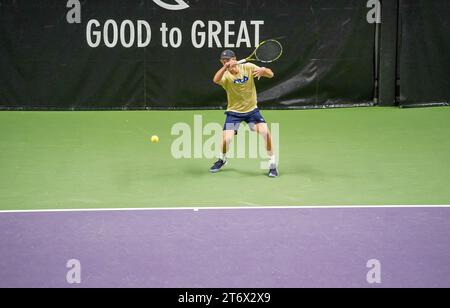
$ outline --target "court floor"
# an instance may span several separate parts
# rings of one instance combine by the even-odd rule
[[[277,139],[281,177],[271,180],[261,168],[262,158],[251,154],[253,141],[244,125],[238,138],[247,137],[234,151],[236,156],[222,173],[210,174],[208,170],[214,160],[210,133],[219,129],[224,119],[223,111],[131,112],[0,112],[0,287],[229,287],[450,287],[450,248],[448,241],[450,214],[450,162],[450,108],[411,109],[381,108],[346,109],[262,112]],[[71,263],[78,262],[80,283],[71,284]],[[377,264],[377,284],[371,278],[373,261]],[[150,142],[152,134],[161,137],[158,145]],[[247,149],[249,153],[239,153],[237,148]],[[180,152],[184,155],[192,158],[179,158]]]
[[[234,152],[236,156],[223,171],[217,174],[210,174],[208,170],[215,160],[211,155],[208,128],[222,126],[224,119],[223,111],[56,112],[0,112],[0,210],[67,209],[88,208],[209,207],[336,205],[371,205],[450,204],[450,198],[450,108],[403,109],[374,107],[369,108],[287,111],[262,111],[273,130],[278,143],[280,177],[276,179],[267,178],[265,169],[261,169],[262,157],[251,157],[250,134],[241,128],[247,139],[242,153]],[[159,135],[160,141],[157,145],[150,142],[151,135]],[[190,145],[178,146],[181,139],[187,140]],[[184,155],[191,158],[177,159],[177,155]]]
[[[448,239],[450,232],[450,208],[344,208],[327,209],[201,209],[197,212],[190,210],[141,210],[137,211],[0,213],[0,287],[103,287],[240,288],[333,287],[450,287],[450,247]],[[76,284],[73,279],[74,261],[77,265]]]

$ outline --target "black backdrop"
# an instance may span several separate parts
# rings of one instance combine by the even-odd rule
[[[281,60],[271,66],[277,75],[275,79],[258,82],[260,107],[288,108],[295,107],[369,103],[373,101],[374,85],[374,26],[365,21],[368,10],[363,0],[295,0],[248,0],[244,1],[206,0],[189,0],[190,8],[180,11],[172,11],[161,8],[151,0],[82,0],[81,24],[69,24],[66,20],[66,0],[0,0],[0,108],[100,108],[216,108],[225,106],[225,92],[211,82],[214,73],[219,67],[218,56],[222,48],[194,48],[191,42],[191,26],[195,20],[210,21],[237,21],[233,31],[238,32],[240,21],[264,20],[259,39],[278,38],[284,44],[285,52]],[[136,25],[137,20],[146,20],[152,26],[152,41],[147,48],[117,46],[109,49],[103,42],[98,48],[88,47],[86,36],[86,25],[90,19],[96,19],[103,25],[107,19],[114,19],[119,25],[124,20],[130,20]],[[179,48],[162,48],[159,28],[162,22],[182,29],[183,43]],[[235,51],[241,56],[245,56],[253,49],[246,46]],[[249,26],[249,35],[254,42],[254,30]],[[173,4],[175,0],[164,1]]]
[[[271,65],[276,74],[276,79],[258,82],[260,106],[264,108],[293,108],[369,104],[374,100],[375,86],[375,25],[367,23],[366,17],[369,10],[366,0],[188,0],[190,8],[179,11],[172,11],[160,7],[151,0],[82,0],[81,24],[68,24],[66,0],[0,0],[0,109],[65,109],[216,108],[225,106],[225,93],[211,82],[212,76],[219,67],[217,57],[222,48],[218,46],[195,48],[191,42],[191,26],[195,20],[220,22],[223,28],[225,20],[236,22],[231,30],[238,34],[240,21],[245,21],[248,26],[249,36],[253,46],[255,37],[249,21],[263,19],[259,39],[277,38],[284,44],[285,52],[280,61]],[[381,29],[381,93],[394,88],[395,78],[388,67],[396,66],[398,85],[397,95],[400,105],[407,106],[450,103],[450,0],[382,0],[384,14]],[[88,20],[97,19],[102,27],[108,19],[113,19],[119,26],[123,20],[129,20],[136,26],[137,20],[144,20],[152,26],[152,42],[145,48],[117,46],[109,49],[103,42],[96,48],[89,47],[86,36]],[[161,46],[160,25],[164,22],[182,30],[183,42],[179,48]],[[236,50],[239,56],[246,56],[252,48],[245,45]],[[395,36],[391,32],[398,33],[395,45],[388,42]],[[163,0],[173,5],[177,0]],[[224,42],[224,34],[220,33],[220,42]],[[397,55],[397,62],[388,60]]]
[[[399,58],[398,69],[398,75],[400,83],[399,103],[403,106],[415,105],[450,104],[450,0],[400,0]]]

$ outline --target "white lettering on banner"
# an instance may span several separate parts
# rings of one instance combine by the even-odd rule
[[[252,47],[251,45],[249,33],[245,21],[241,21],[241,24],[236,45],[237,48],[240,48],[243,43],[245,43],[247,48],[251,48]],[[258,44],[260,43],[256,44],[255,43],[255,48]],[[259,37],[258,40],[259,42]]]
[[[259,45],[260,43],[260,28],[263,24],[264,26],[264,21],[252,21],[249,23],[255,27],[255,35],[254,33],[255,41],[255,47]]]
[[[181,46],[182,42],[182,33],[180,29],[178,28],[172,28],[169,35],[169,40],[170,44],[173,48],[177,48]]]
[[[151,28],[148,22],[142,20],[138,20],[137,25],[138,43],[138,47],[141,48],[146,47],[150,44],[151,40]],[[144,36],[143,28],[141,27],[145,27],[145,41],[142,40]]]
[[[169,47],[170,43],[170,47],[177,48],[181,47],[182,41],[182,32],[180,28],[174,27],[169,30],[166,23],[163,23],[160,29],[162,37],[162,46],[165,48]],[[167,42],[167,34],[169,31],[169,44]]]
[[[120,38],[122,46],[126,47],[124,48],[129,48],[133,46],[134,45],[135,37],[135,30],[134,25],[130,20],[126,20],[121,24],[120,31]],[[127,25],[129,29],[129,39],[127,43],[126,39],[126,29]]]
[[[91,20],[87,23],[86,30],[86,36],[88,45],[92,48],[95,48],[99,46],[101,41],[101,32],[97,30],[92,31],[92,27],[95,26],[96,28],[100,27],[100,22],[96,20]],[[95,37],[95,43],[92,39],[92,37]]]
[[[192,43],[195,48],[201,48],[205,45],[206,39],[206,34],[203,32],[198,32],[197,28],[198,30],[199,26],[201,29],[205,28],[205,24],[203,21],[199,20],[193,23],[192,29],[191,33]],[[200,39],[200,41],[197,40]]]
[[[260,42],[261,28],[264,24],[264,20],[250,21],[251,22],[241,21],[236,36],[236,21],[224,21],[223,26],[221,22],[217,21],[210,21],[206,22],[198,20],[193,23],[191,31],[192,45],[196,48],[202,48],[206,45],[210,48],[232,48],[236,47],[240,49],[243,45],[248,48],[252,47],[252,44],[249,33],[249,27],[253,29],[254,43],[253,47],[258,46]]]
[[[120,44],[126,48],[131,48],[136,42],[136,28],[137,30],[137,46],[140,48],[147,47],[151,41],[151,28],[149,23],[142,20],[137,20],[136,25],[130,20],[124,20],[121,24],[119,33],[119,27],[116,21],[111,19],[106,21],[101,31],[101,24],[98,20],[92,19],[87,23],[86,30],[86,41],[91,48],[95,48],[99,47],[102,41],[107,48],[112,48],[116,47],[119,41],[119,35],[120,37]]]
[[[225,21],[224,23],[225,27],[224,32],[225,37],[224,42],[224,47],[227,48],[234,48],[235,46],[234,44],[230,43],[230,37],[235,36],[235,32],[230,30],[230,26],[234,25],[236,23],[233,21]]]
[[[264,24],[263,20],[240,21],[227,20],[222,22],[213,20],[209,21],[196,20],[191,27],[191,42],[193,47],[198,49],[203,48],[239,48],[244,47],[249,48],[258,46],[260,42],[261,28]],[[105,46],[109,48],[114,48],[120,46],[127,48],[131,48],[136,45],[139,48],[145,48],[151,43],[152,37],[152,30],[149,22],[142,20],[133,21],[128,19],[121,22],[109,19],[102,25],[100,21],[93,19],[88,21],[86,28],[86,40],[89,47],[96,48],[103,44]],[[161,38],[161,46],[165,48],[179,48],[183,43],[183,32],[181,28],[169,26],[164,22],[160,26]]]
[[[210,21],[208,24],[208,47],[211,48],[215,45],[213,45],[213,39],[217,48],[222,48],[222,44],[220,43],[219,34],[221,33],[222,29],[221,23],[217,21]]]
[[[109,48],[113,48],[117,45],[118,39],[118,28],[117,23],[113,20],[110,19],[105,22],[103,30],[104,41],[106,46]],[[112,29],[112,40],[110,40],[109,34],[110,25]]]
[[[165,48],[179,48],[183,43],[183,36],[190,30],[192,46],[197,49],[206,48],[239,48],[243,47],[250,48],[259,46],[262,27],[266,22],[263,20],[252,20],[248,21],[236,20],[227,20],[223,21],[211,20],[207,21],[201,20],[195,20],[191,26],[183,24],[183,27],[168,26],[166,22],[161,22],[160,26],[161,36],[160,45]],[[128,19],[121,21],[110,19],[103,21],[96,19],[90,19],[86,25],[86,41],[89,47],[96,48],[103,46],[110,48],[120,47],[127,48],[131,48],[135,46],[139,48],[144,48],[149,46],[152,40],[152,29],[150,25],[150,21],[140,20],[133,21]],[[80,0],[67,0],[66,7],[69,9],[66,15],[66,20],[68,24],[81,24],[81,10],[82,6]],[[165,9],[172,10],[182,10],[190,7],[188,3],[184,0],[169,0],[177,4],[169,4],[164,0],[153,0],[153,2]],[[368,5],[380,0],[369,0]]]
[[[168,47],[167,38],[167,33],[168,29],[166,23],[162,23],[160,30],[161,32],[161,43],[162,47],[166,48]]]

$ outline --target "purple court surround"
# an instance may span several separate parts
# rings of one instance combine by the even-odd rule
[[[238,288],[303,287],[450,287],[450,208],[372,208],[298,209],[285,209],[201,210],[197,212],[190,210],[70,212],[0,213],[0,287],[151,287],[208,288],[219,287]],[[81,285],[71,285],[66,282],[66,261],[77,258],[81,263]],[[381,261],[382,284],[372,285],[365,280],[369,269],[365,266],[370,258]]]

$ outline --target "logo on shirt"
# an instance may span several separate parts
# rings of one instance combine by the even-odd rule
[[[249,77],[248,76],[244,76],[242,79],[238,79],[234,80],[234,83],[237,84],[245,84],[249,79]]]

